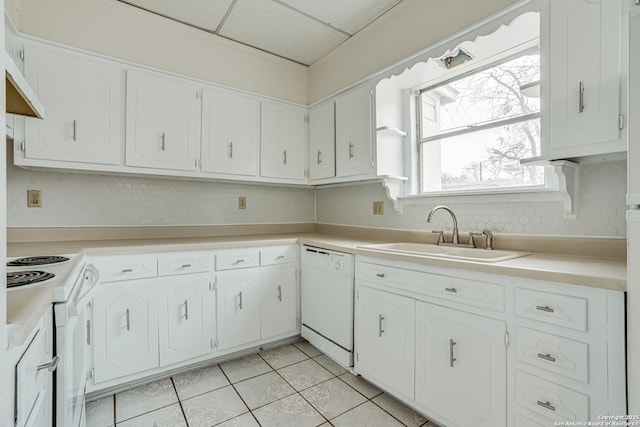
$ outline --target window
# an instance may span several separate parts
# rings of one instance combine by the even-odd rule
[[[522,166],[519,160],[538,156],[540,152],[540,101],[538,97],[526,95],[524,88],[535,86],[540,79],[540,58],[537,50],[526,50],[512,56],[420,90],[417,99],[418,144],[420,152],[421,192],[446,191],[460,191],[502,189],[510,187],[540,187],[545,185],[544,166]],[[471,60],[464,67],[471,65]]]

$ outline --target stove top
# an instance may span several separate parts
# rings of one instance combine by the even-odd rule
[[[70,260],[70,258],[63,256],[32,256],[20,258],[7,262],[7,266],[10,267],[35,266],[55,264],[65,262]]]
[[[43,271],[37,271],[25,271],[7,272],[7,287],[9,288],[32,284],[42,282],[54,278],[55,274]]]

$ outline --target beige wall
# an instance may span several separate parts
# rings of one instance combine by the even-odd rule
[[[486,0],[480,1],[458,0],[406,0],[383,17],[353,37],[310,67],[310,82],[309,95],[310,103],[317,101],[343,88],[377,72],[437,43],[442,40],[516,2],[516,0]]]
[[[308,68],[263,52],[152,14],[114,0],[8,0],[6,7],[8,13],[18,28],[19,32],[106,55],[206,80],[256,93],[304,104],[308,101]]]

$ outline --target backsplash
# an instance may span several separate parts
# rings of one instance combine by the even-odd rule
[[[626,236],[625,205],[626,183],[626,161],[614,161],[581,166],[581,190],[577,219],[564,219],[562,202],[519,202],[457,203],[453,197],[445,204],[454,210],[458,220],[460,232],[477,231],[487,228],[498,233],[557,235]],[[385,189],[379,184],[318,189],[316,221],[320,223],[409,230],[451,230],[451,218],[444,212],[437,213],[432,224],[425,222],[428,213],[437,203],[405,204],[401,215],[394,212],[391,202],[387,199]],[[385,201],[385,214],[381,216],[372,216],[372,201]]]
[[[175,225],[273,224],[278,223],[305,223],[314,221],[314,190],[306,189],[232,183],[224,183],[140,177],[92,175],[71,173],[24,170],[9,164],[7,168],[7,227],[29,226],[33,227]],[[40,189],[43,195],[43,208],[26,208],[26,193],[27,189]],[[247,209],[238,209],[238,196],[247,196]]]

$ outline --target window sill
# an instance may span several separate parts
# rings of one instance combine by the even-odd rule
[[[490,203],[559,201],[564,203],[565,218],[576,218],[579,192],[579,164],[568,161],[553,161],[548,163],[550,170],[548,176],[550,187],[509,188],[492,190],[477,190],[450,192],[440,192],[424,193],[416,195],[402,195],[397,198],[397,211],[402,212],[403,205],[428,205],[450,203]]]

